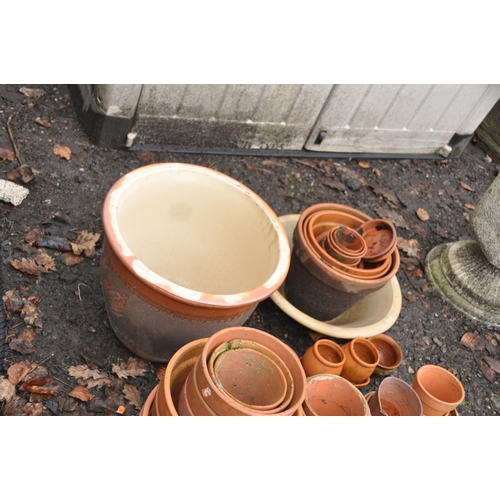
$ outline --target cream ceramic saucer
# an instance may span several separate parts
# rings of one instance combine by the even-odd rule
[[[284,285],[270,297],[280,309],[295,320],[313,331],[330,337],[342,339],[352,339],[358,337],[368,338],[385,332],[392,327],[398,318],[402,307],[402,298],[400,285],[395,275],[386,285],[376,292],[369,294],[335,319],[328,322],[322,322],[311,317],[302,312],[286,300],[284,293]],[[293,232],[301,214],[292,214],[279,217],[287,234],[288,239],[291,249],[293,246]]]

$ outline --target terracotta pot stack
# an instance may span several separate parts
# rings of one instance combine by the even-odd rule
[[[293,233],[293,248],[290,268],[285,283],[285,294],[289,302],[306,314],[319,321],[329,321],[348,309],[359,300],[383,287],[398,272],[400,260],[396,244],[396,231],[391,223],[382,219],[373,219],[358,210],[342,205],[326,203],[309,206],[301,215]]]

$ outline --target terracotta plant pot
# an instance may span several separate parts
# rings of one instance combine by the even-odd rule
[[[342,377],[359,386],[368,384],[371,376],[380,360],[379,354],[374,345],[369,340],[361,338],[356,338],[341,346],[344,352],[346,357],[341,374]]]
[[[421,400],[424,414],[430,416],[442,416],[449,412],[454,410],[465,399],[465,391],[460,381],[449,371],[441,367],[434,365],[424,365],[418,369],[412,383],[413,388]]]
[[[402,380],[394,377],[389,377],[382,380],[378,388],[369,399],[368,402],[372,416],[422,416],[423,411],[421,402],[417,394],[411,386]]]
[[[214,382],[220,390],[241,404],[255,410],[270,413],[277,413],[287,409],[293,397],[293,377],[283,360],[272,351],[261,344],[253,341],[235,340],[216,347],[212,352],[208,361],[208,371]]]
[[[222,328],[241,325],[248,319],[258,303],[271,295],[283,283],[289,267],[290,250],[285,232],[277,216],[263,200],[239,182],[212,169],[187,164],[165,163],[140,168],[123,176],[107,194],[103,209],[105,240],[101,262],[101,278],[106,308],[112,328],[121,342],[136,355],[157,362],[166,362],[179,348],[193,340],[209,336]]]
[[[331,230],[323,241],[323,245],[326,251],[333,257],[349,266],[353,266],[359,263],[362,257],[366,254],[367,248],[366,244],[363,238],[354,230],[345,226],[340,226]]]
[[[185,345],[174,354],[168,363],[165,372],[160,381],[156,398],[158,405],[158,412],[160,416],[178,416],[178,404],[181,390],[189,374],[192,370],[196,361],[201,354],[204,346],[208,339],[204,338],[193,341]]]
[[[381,265],[389,265],[387,271],[380,272],[377,265],[372,269],[362,269],[347,266],[337,261],[338,265],[334,266],[322,257],[321,253],[328,255],[321,246],[316,239],[321,229],[316,226],[311,237],[311,231],[307,227],[308,218],[317,211],[329,209],[333,212],[345,209],[348,217],[353,212],[365,221],[369,220],[369,217],[360,212],[341,205],[329,204],[319,204],[307,208],[301,215],[294,231],[293,238],[293,248],[290,268],[285,283],[285,294],[289,302],[305,314],[315,319],[326,322],[331,321],[366,296],[382,288],[397,272],[399,268],[399,255],[397,248]],[[336,216],[332,216],[334,223]]]
[[[381,334],[367,339],[374,344],[379,353],[380,361],[374,371],[374,374],[380,376],[387,376],[394,372],[402,362],[403,356],[400,346],[393,338],[385,334]]]
[[[367,246],[367,251],[363,258],[364,261],[369,262],[378,262],[387,258],[396,248],[397,235],[394,225],[388,221],[383,219],[375,219],[367,222],[357,229],[358,231],[365,241]]]
[[[320,339],[307,349],[301,359],[301,362],[307,377],[309,377],[320,374],[328,373],[336,375],[340,375],[345,361],[345,353],[339,345],[333,341],[328,339]]]
[[[307,379],[306,395],[303,405],[303,409],[306,416],[370,416],[370,412],[369,407],[363,395],[355,386],[345,379],[337,375],[327,374],[316,375]]]
[[[212,409],[215,414],[227,416],[244,415],[260,416],[265,415],[293,415],[301,405],[305,397],[306,376],[299,359],[292,349],[275,337],[261,330],[245,327],[226,328],[211,336],[204,347],[201,355],[197,360],[193,369],[193,378],[197,385],[196,397],[202,400]],[[214,349],[225,343],[230,343],[236,341],[255,342],[274,352],[286,366],[287,370],[291,373],[293,386],[293,394],[289,405],[280,412],[262,411],[243,405],[220,390],[212,378],[208,368],[209,359]],[[193,392],[188,392],[190,397]]]
[[[158,414],[156,408],[154,404],[159,385],[157,385],[151,392],[148,396],[139,414],[139,416],[158,416]]]

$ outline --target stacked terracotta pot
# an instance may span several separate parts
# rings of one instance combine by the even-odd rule
[[[263,331],[245,327],[235,327],[221,330],[209,338],[193,342],[180,349],[169,362],[159,385],[155,388],[141,411],[141,415],[222,416],[256,416],[265,415],[288,416],[301,414],[306,388],[306,377],[299,359],[293,350],[275,337]]]
[[[383,287],[398,272],[400,260],[396,244],[396,232],[394,226],[388,221],[381,219],[373,219],[358,210],[342,205],[325,203],[310,206],[301,214],[293,235],[293,248],[290,268],[285,283],[285,294],[288,301],[304,313],[320,321],[329,321],[348,309],[359,300]]]

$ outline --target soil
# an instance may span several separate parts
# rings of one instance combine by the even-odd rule
[[[393,375],[410,383],[419,367],[425,364],[436,364],[451,370],[462,382],[467,396],[458,409],[459,415],[497,415],[500,411],[500,389],[497,374],[489,367],[500,361],[499,332],[461,314],[439,296],[426,278],[424,264],[426,254],[438,244],[472,238],[467,228],[468,216],[497,175],[498,165],[488,159],[475,141],[471,141],[460,158],[446,161],[413,159],[367,160],[363,163],[353,159],[300,158],[186,154],[103,149],[92,144],[81,128],[66,85],[0,85],[0,148],[15,152],[6,125],[11,115],[10,128],[22,162],[36,171],[34,179],[23,185],[29,189],[28,197],[18,206],[0,201],[1,270],[3,277],[3,292],[16,292],[23,301],[25,309],[8,311],[4,370],[25,360],[41,367],[48,394],[32,394],[22,380],[16,384],[16,394],[10,405],[2,404],[2,414],[85,415],[115,415],[120,405],[125,415],[137,415],[143,402],[158,382],[160,364],[140,361],[120,343],[110,327],[101,292],[99,261],[103,242],[101,212],[104,196],[116,180],[130,170],[149,164],[163,162],[183,162],[209,167],[238,179],[265,200],[278,215],[297,214],[312,204],[330,202],[349,205],[374,218],[391,217],[400,238],[401,266],[397,275],[403,298],[402,310],[395,324],[387,331],[401,346],[405,359]],[[74,242],[83,230],[102,234],[95,247],[95,254],[70,267],[62,263],[63,251],[51,248],[40,249],[54,259],[55,269],[33,275],[14,268],[10,261],[32,256],[37,247],[26,242],[25,235],[30,229],[42,227],[52,237],[59,236]],[[246,324],[271,333],[290,346],[300,357],[319,335],[298,323],[268,299],[261,303]],[[112,382],[89,388],[93,398],[86,402],[67,394],[82,384],[70,373],[70,367],[84,366],[105,375]],[[15,156],[7,160],[0,156],[0,179],[7,179],[20,165]],[[119,376],[115,367],[124,367],[130,358],[143,366],[135,375]],[[22,87],[41,89],[45,92],[42,96],[28,98],[18,90]],[[55,155],[53,148],[57,144],[71,149],[70,160]],[[478,335],[474,350],[461,341],[465,333]],[[377,387],[382,378],[375,376],[362,391],[365,395]],[[26,314],[26,305],[31,305],[32,314]],[[20,337],[27,330],[31,337]]]

